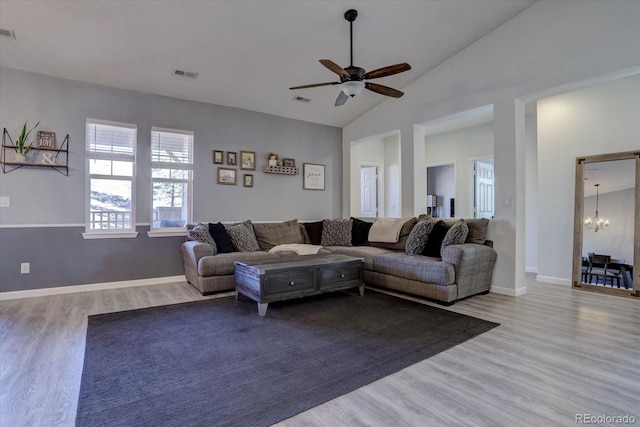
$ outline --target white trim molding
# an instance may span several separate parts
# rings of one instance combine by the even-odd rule
[[[515,289],[492,285],[490,289],[490,292],[509,296],[516,297],[523,295],[527,293],[527,288],[525,287],[517,288]]]
[[[560,278],[549,276],[545,276],[538,274],[536,276],[536,281],[554,284],[562,285],[571,286],[571,280],[569,279]]]
[[[102,239],[123,238],[135,238],[138,236],[138,232],[133,231],[129,232],[124,231],[122,232],[108,232],[100,233],[88,232],[82,233],[83,239]]]
[[[148,286],[187,281],[184,275],[174,276],[141,279],[125,281],[100,283],[80,285],[75,285],[19,291],[4,292],[0,292],[0,301],[26,298],[46,296],[92,291],[114,289],[144,286]]]

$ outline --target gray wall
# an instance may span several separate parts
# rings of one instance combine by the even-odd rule
[[[189,130],[194,132],[195,157],[194,190],[194,221],[213,221],[256,220],[317,219],[341,216],[341,194],[341,129],[234,108],[188,101],[88,84],[0,67],[0,126],[7,128],[13,138],[26,119],[31,125],[40,120],[39,130],[55,131],[59,142],[70,133],[69,178],[48,169],[25,168],[0,176],[0,196],[10,197],[10,208],[0,208],[0,292],[77,284],[84,284],[178,275],[183,273],[178,250],[181,238],[149,238],[141,234],[135,239],[109,239],[96,242],[81,239],[85,221],[85,121],[86,117],[137,124],[138,128],[136,207],[138,231],[147,231],[150,220],[150,174],[149,143],[151,126]],[[254,187],[216,185],[216,166],[212,162],[213,149],[236,151],[256,151],[258,170],[249,172],[254,174]],[[305,162],[326,164],[326,191],[302,190],[302,176],[271,175],[260,172],[269,151],[277,152],[283,157],[294,158],[298,167]],[[19,275],[19,262],[31,262],[31,274]],[[60,254],[74,263],[59,271]]]

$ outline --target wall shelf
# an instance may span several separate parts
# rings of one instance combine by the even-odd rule
[[[280,174],[291,175],[297,175],[300,173],[299,168],[295,167],[276,166],[272,166],[266,165],[263,168],[263,172],[266,173]]]
[[[46,152],[55,153],[55,156],[50,155],[44,158],[39,162],[17,161],[9,160],[7,156],[7,151],[11,153],[15,152],[15,146],[6,128],[4,127],[2,139],[2,156],[0,162],[4,174],[8,173],[23,167],[50,168],[68,177],[68,154],[69,134],[66,135],[60,148],[42,147],[31,147],[31,151],[36,152]],[[64,157],[64,163],[58,163],[59,157],[62,153]]]

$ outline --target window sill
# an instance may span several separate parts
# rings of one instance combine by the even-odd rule
[[[88,232],[82,233],[83,239],[103,239],[124,238],[136,238],[139,233],[131,231],[124,231],[122,232]]]
[[[152,238],[159,237],[182,237],[186,236],[186,231],[183,227],[179,229],[167,230],[152,230],[147,232],[148,237]]]

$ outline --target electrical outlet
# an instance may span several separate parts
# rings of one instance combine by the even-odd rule
[[[512,201],[510,197],[507,196],[502,199],[502,207],[511,207],[512,203]]]
[[[10,207],[10,198],[8,197],[0,197],[0,207]]]
[[[21,263],[21,274],[26,274],[30,273],[30,263]]]

